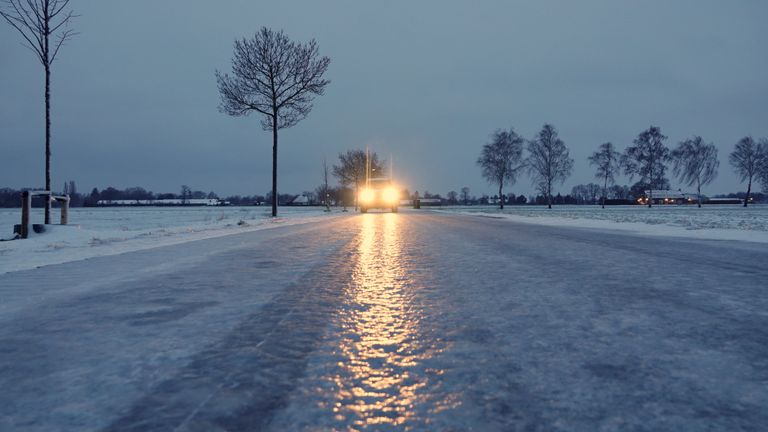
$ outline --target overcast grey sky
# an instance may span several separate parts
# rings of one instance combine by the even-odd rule
[[[271,136],[260,129],[258,117],[232,118],[217,112],[218,95],[213,71],[229,69],[234,39],[252,35],[261,25],[283,30],[294,40],[318,39],[321,53],[331,57],[330,85],[308,118],[293,128],[280,132],[279,188],[282,193],[311,190],[320,183],[323,156],[333,163],[340,150],[369,147],[383,156],[394,155],[396,174],[408,189],[444,193],[467,186],[477,195],[495,190],[483,181],[475,161],[493,129],[513,127],[528,139],[546,122],[555,124],[576,162],[573,176],[557,190],[568,193],[573,185],[593,181],[586,157],[607,140],[624,149],[640,131],[652,124],[660,126],[670,146],[696,133],[720,147],[720,177],[705,191],[711,194],[742,189],[727,162],[727,155],[741,136],[768,137],[768,34],[766,1],[616,1],[332,1],[72,0],[79,35],[63,48],[53,70],[53,184],[58,190],[65,180],[75,180],[80,188],[142,186],[155,191],[177,192],[181,184],[222,194],[265,194],[270,187]],[[14,30],[3,21],[0,34],[0,188],[43,185],[43,71]],[[510,191],[531,193],[530,181],[524,176]]]

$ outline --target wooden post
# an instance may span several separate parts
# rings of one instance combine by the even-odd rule
[[[25,239],[28,238],[29,233],[29,229],[31,208],[31,196],[29,191],[23,191],[21,195],[22,203],[21,228],[20,232],[21,238]]]
[[[70,197],[67,195],[60,200],[61,210],[61,216],[60,221],[61,225],[67,225],[68,223],[68,211],[69,209]]]

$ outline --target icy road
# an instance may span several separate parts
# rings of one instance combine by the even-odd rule
[[[674,239],[532,225],[475,216],[403,213],[360,215],[205,240],[0,275],[0,430],[4,431],[467,430],[593,431],[598,430],[763,430],[768,424],[768,248],[763,244]]]

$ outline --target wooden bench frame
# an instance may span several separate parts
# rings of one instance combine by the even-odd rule
[[[55,195],[50,191],[23,191],[21,195],[22,205],[21,225],[20,234],[21,238],[24,239],[28,238],[29,234],[30,217],[31,211],[32,198],[38,196],[46,197],[49,200],[54,200],[61,203],[60,225],[68,225],[68,214],[70,199],[69,195]]]

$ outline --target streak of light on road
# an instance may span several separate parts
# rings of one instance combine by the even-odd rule
[[[435,352],[423,348],[421,329],[422,311],[413,301],[403,259],[403,243],[400,218],[395,214],[363,214],[359,246],[359,258],[346,294],[350,300],[350,307],[343,310],[342,325],[345,331],[339,346],[345,360],[339,363],[340,372],[332,378],[338,390],[333,408],[337,421],[345,421],[357,427],[384,425],[402,425],[417,417],[413,407],[428,398],[422,392],[428,384],[428,378],[416,372],[420,364]]]

